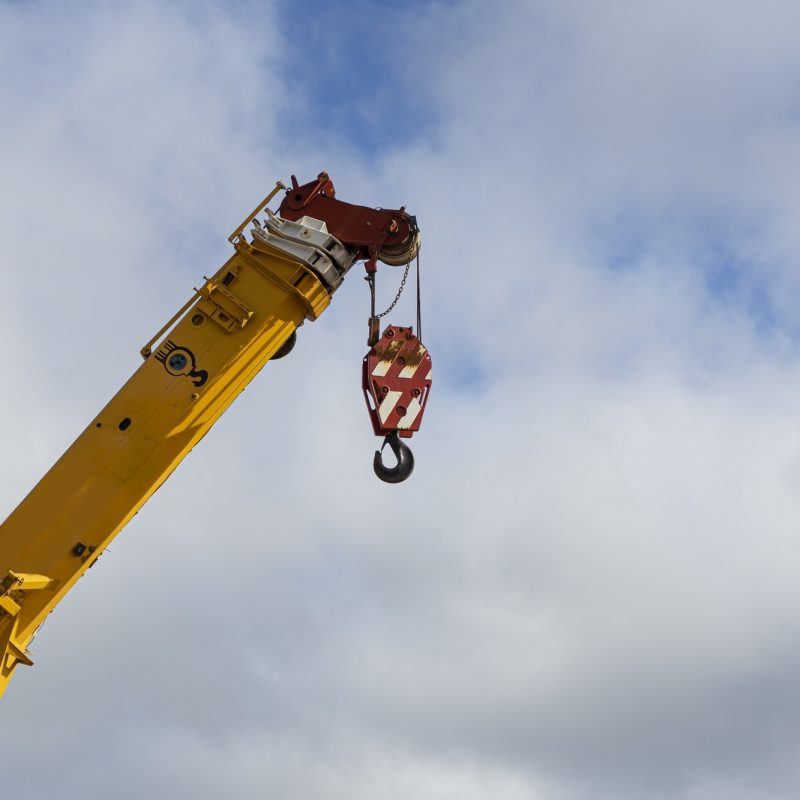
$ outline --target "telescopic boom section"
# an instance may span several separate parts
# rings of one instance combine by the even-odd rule
[[[337,201],[331,180],[326,173],[300,187],[294,177],[276,215],[266,207],[284,185],[280,184],[230,236],[235,253],[192,297],[142,350],[144,362],[0,527],[0,695],[17,664],[33,664],[28,647],[38,627],[86,570],[91,567],[120,530],[159,487],[269,359],[288,353],[298,327],[323,313],[351,265],[359,259],[395,261],[411,258],[420,244],[416,221],[403,210],[378,210]],[[242,232],[252,224],[250,237]]]

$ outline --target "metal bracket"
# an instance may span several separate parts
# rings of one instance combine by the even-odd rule
[[[9,570],[6,576],[0,583],[0,596],[7,596],[11,591],[24,590],[32,590],[53,588],[56,582],[49,577],[37,574],[27,573],[19,573]]]
[[[200,291],[202,298],[197,304],[197,308],[227,331],[231,333],[244,327],[255,313],[233,294],[221,285],[209,280]]]
[[[0,640],[0,695],[5,687],[6,680],[17,663],[29,666],[33,664],[31,654],[15,639],[20,621],[19,615],[22,610],[22,598],[11,596],[11,592],[54,589],[59,582],[44,575],[29,573],[19,573],[9,570],[0,583]]]

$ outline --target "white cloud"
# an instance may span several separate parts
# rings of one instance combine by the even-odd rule
[[[267,14],[212,4],[89,5],[75,18],[49,4],[0,5],[1,102],[0,161],[5,187],[0,229],[6,284],[3,500],[10,509],[136,365],[138,348],[227,253],[226,235],[278,177],[330,168],[342,199],[386,205],[408,203],[422,224],[426,339],[433,353],[436,380],[411,482],[387,488],[371,477],[372,438],[358,387],[367,299],[356,270],[322,320],[303,329],[292,358],[268,367],[56,612],[35,641],[36,667],[16,674],[3,701],[2,759],[13,765],[11,787],[23,796],[211,796],[505,798],[686,797],[787,798],[796,796],[798,591],[795,572],[800,466],[794,209],[796,12],[789,3],[506,3],[422,5],[407,36],[402,86],[415,71],[435,126],[368,164],[326,147],[325,126],[295,137],[285,111],[298,102],[287,71],[271,72],[289,46]],[[380,280],[387,297],[399,278],[396,270]],[[414,314],[408,298],[395,319]]]

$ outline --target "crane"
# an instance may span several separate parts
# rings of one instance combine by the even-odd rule
[[[144,362],[0,526],[0,696],[17,666],[33,664],[29,644],[44,620],[267,362],[287,355],[295,344],[297,327],[322,315],[353,263],[364,260],[372,298],[367,354],[362,365],[363,387],[374,430],[395,453],[398,465],[387,468],[378,450],[373,461],[377,476],[392,484],[409,477],[414,459],[402,440],[418,430],[431,385],[430,356],[411,327],[389,326],[380,337],[374,306],[376,262],[408,266],[419,253],[420,237],[416,219],[403,208],[392,210],[353,205],[338,199],[331,179],[326,172],[302,186],[293,175],[289,187],[280,182],[229,237],[235,252],[140,350]],[[277,212],[268,205],[281,191],[285,192]]]

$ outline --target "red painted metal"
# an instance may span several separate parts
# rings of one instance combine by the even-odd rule
[[[335,189],[327,173],[322,172],[316,180],[300,186],[294,176],[279,209],[279,216],[293,222],[306,215],[324,221],[330,233],[349,248],[356,250],[359,259],[374,259],[381,250],[386,253],[401,252],[411,246],[416,229],[416,221],[402,208],[397,210],[385,209],[376,209],[350,204],[335,198]]]
[[[387,435],[396,429],[402,438],[409,438],[419,429],[431,387],[431,359],[427,350],[410,328],[390,325],[364,358],[362,378],[364,393],[375,435]]]

